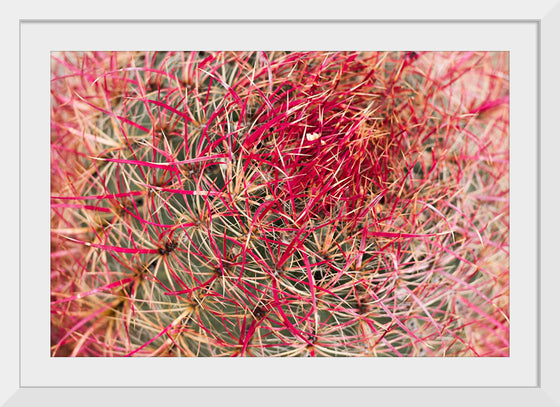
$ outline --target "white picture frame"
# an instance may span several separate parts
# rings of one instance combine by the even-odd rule
[[[5,143],[3,167],[6,180],[5,196],[13,196],[19,188],[21,204],[4,207],[6,233],[2,237],[6,265],[0,268],[4,275],[2,350],[2,381],[0,400],[8,405],[87,405],[116,404],[149,405],[172,401],[225,404],[235,401],[246,404],[300,403],[301,399],[316,404],[351,404],[355,402],[391,403],[395,405],[488,405],[495,403],[514,405],[560,405],[559,379],[556,368],[560,362],[555,346],[558,331],[554,288],[560,286],[560,279],[553,266],[554,243],[559,224],[555,211],[558,196],[553,156],[559,141],[554,136],[555,96],[560,94],[560,86],[553,76],[560,61],[554,39],[559,37],[560,0],[530,3],[500,1],[493,2],[473,1],[461,6],[441,1],[416,2],[408,1],[378,9],[375,5],[357,2],[305,5],[292,1],[277,7],[269,5],[267,13],[250,3],[215,2],[210,16],[207,5],[190,5],[179,13],[173,13],[173,3],[153,13],[149,2],[136,2],[133,11],[125,5],[95,3],[93,9],[76,13],[76,4],[61,2],[44,4],[20,3],[4,16],[3,35],[10,41],[5,55],[20,55],[19,75],[15,61],[7,66],[4,102],[8,107],[6,130],[10,137]],[[231,385],[219,380],[225,366],[205,358],[191,366],[199,372],[191,383],[166,385],[152,360],[137,359],[127,366],[139,376],[121,375],[119,365],[103,357],[89,362],[99,382],[89,380],[78,364],[73,365],[48,357],[48,344],[33,346],[30,329],[42,332],[49,330],[48,293],[45,289],[45,271],[39,272],[36,285],[30,278],[30,267],[37,271],[33,259],[48,255],[50,235],[48,228],[48,176],[37,175],[37,180],[31,178],[34,166],[46,162],[30,150],[45,151],[47,137],[36,143],[29,143],[30,134],[48,131],[49,75],[45,52],[78,45],[82,49],[95,49],[99,26],[106,24],[125,34],[117,25],[133,27],[132,32],[140,33],[145,26],[155,24],[222,24],[224,49],[235,49],[236,38],[227,27],[251,23],[253,19],[260,21],[259,29],[266,30],[286,23],[299,25],[312,36],[319,31],[328,36],[328,26],[384,25],[380,33],[390,32],[389,25],[408,27],[412,24],[443,25],[452,32],[453,27],[494,24],[495,37],[520,35],[520,44],[525,32],[535,34],[534,53],[524,56],[532,62],[520,77],[529,81],[525,92],[535,91],[528,104],[530,111],[515,116],[515,94],[526,96],[519,90],[524,87],[512,80],[512,130],[526,120],[535,126],[527,130],[526,160],[512,160],[512,212],[516,204],[527,217],[523,227],[527,256],[517,254],[515,265],[529,269],[525,283],[522,274],[512,275],[512,285],[528,291],[529,304],[523,304],[512,295],[512,329],[527,335],[523,341],[532,357],[521,356],[522,364],[503,363],[502,369],[523,369],[498,381],[482,379],[492,363],[467,357],[463,367],[473,374],[479,371],[480,379],[464,386],[459,379],[432,383],[424,377],[407,374],[410,369],[394,358],[379,362],[390,377],[373,380],[347,378],[356,371],[345,365],[333,367],[327,358],[314,369],[323,370],[340,380],[319,381],[308,378],[303,364],[279,368],[294,378],[275,385],[265,378],[278,368],[261,359],[242,369],[246,374]],[[37,70],[36,98],[29,98],[28,80],[31,66]],[[141,49],[162,49],[162,42],[156,36],[143,42]],[[483,48],[502,50],[493,35],[487,35]],[[409,49],[418,49],[427,38],[419,34],[411,38]],[[31,65],[28,56],[29,46],[37,47],[37,63]],[[436,361],[429,369],[450,369],[445,361]],[[15,101],[19,93],[21,99],[19,116]],[[46,349],[48,365],[40,363]],[[516,337],[512,332],[512,361]],[[36,203],[31,206],[29,198],[37,194]],[[470,49],[466,41],[457,48]],[[168,16],[188,19],[170,21]],[[302,44],[313,44],[305,38],[301,38]],[[15,168],[20,168],[20,177],[15,177]],[[200,47],[217,44],[211,40]],[[29,115],[30,109],[37,109],[37,114]],[[56,24],[66,26],[56,32]],[[189,32],[200,32],[198,25]],[[282,30],[272,36],[282,37]],[[512,70],[516,60],[512,53]],[[483,43],[474,41],[473,48]]]

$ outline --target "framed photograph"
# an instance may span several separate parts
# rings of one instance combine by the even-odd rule
[[[39,21],[23,8],[10,17],[19,58],[19,75],[12,66],[9,95],[19,94],[19,121],[13,119],[9,150],[4,165],[11,182],[6,191],[20,190],[19,207],[12,208],[5,228],[19,231],[19,251],[13,233],[6,242],[18,256],[6,268],[9,289],[3,301],[6,323],[3,401],[12,406],[38,402],[49,405],[149,404],[186,399],[202,403],[260,403],[301,399],[332,404],[374,400],[395,404],[465,405],[498,403],[560,405],[554,345],[556,336],[554,288],[559,282],[551,263],[556,226],[553,151],[558,142],[552,137],[553,99],[560,89],[552,74],[560,59],[554,51],[560,5],[554,1],[528,5],[499,3],[446,10],[436,1],[376,10],[372,4],[336,15],[305,6],[294,20],[287,2],[273,19],[258,12],[242,13],[223,3],[212,16],[199,4],[187,17],[168,8],[149,17],[115,4],[111,20],[98,10],[87,16],[45,9]]]

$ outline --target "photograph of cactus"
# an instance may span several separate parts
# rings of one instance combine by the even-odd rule
[[[340,52],[228,51],[122,52],[52,52],[51,65],[51,357],[486,357],[509,357],[509,52],[450,51]]]

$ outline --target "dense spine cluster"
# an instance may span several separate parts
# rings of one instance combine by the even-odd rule
[[[51,355],[62,356],[509,356],[509,165],[508,68],[507,53],[447,52],[95,52],[87,53],[52,53],[51,191]]]

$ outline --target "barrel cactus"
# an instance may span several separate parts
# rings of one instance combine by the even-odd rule
[[[508,53],[495,52],[192,52],[57,52],[52,54],[51,93],[51,356],[509,356],[509,245]]]

